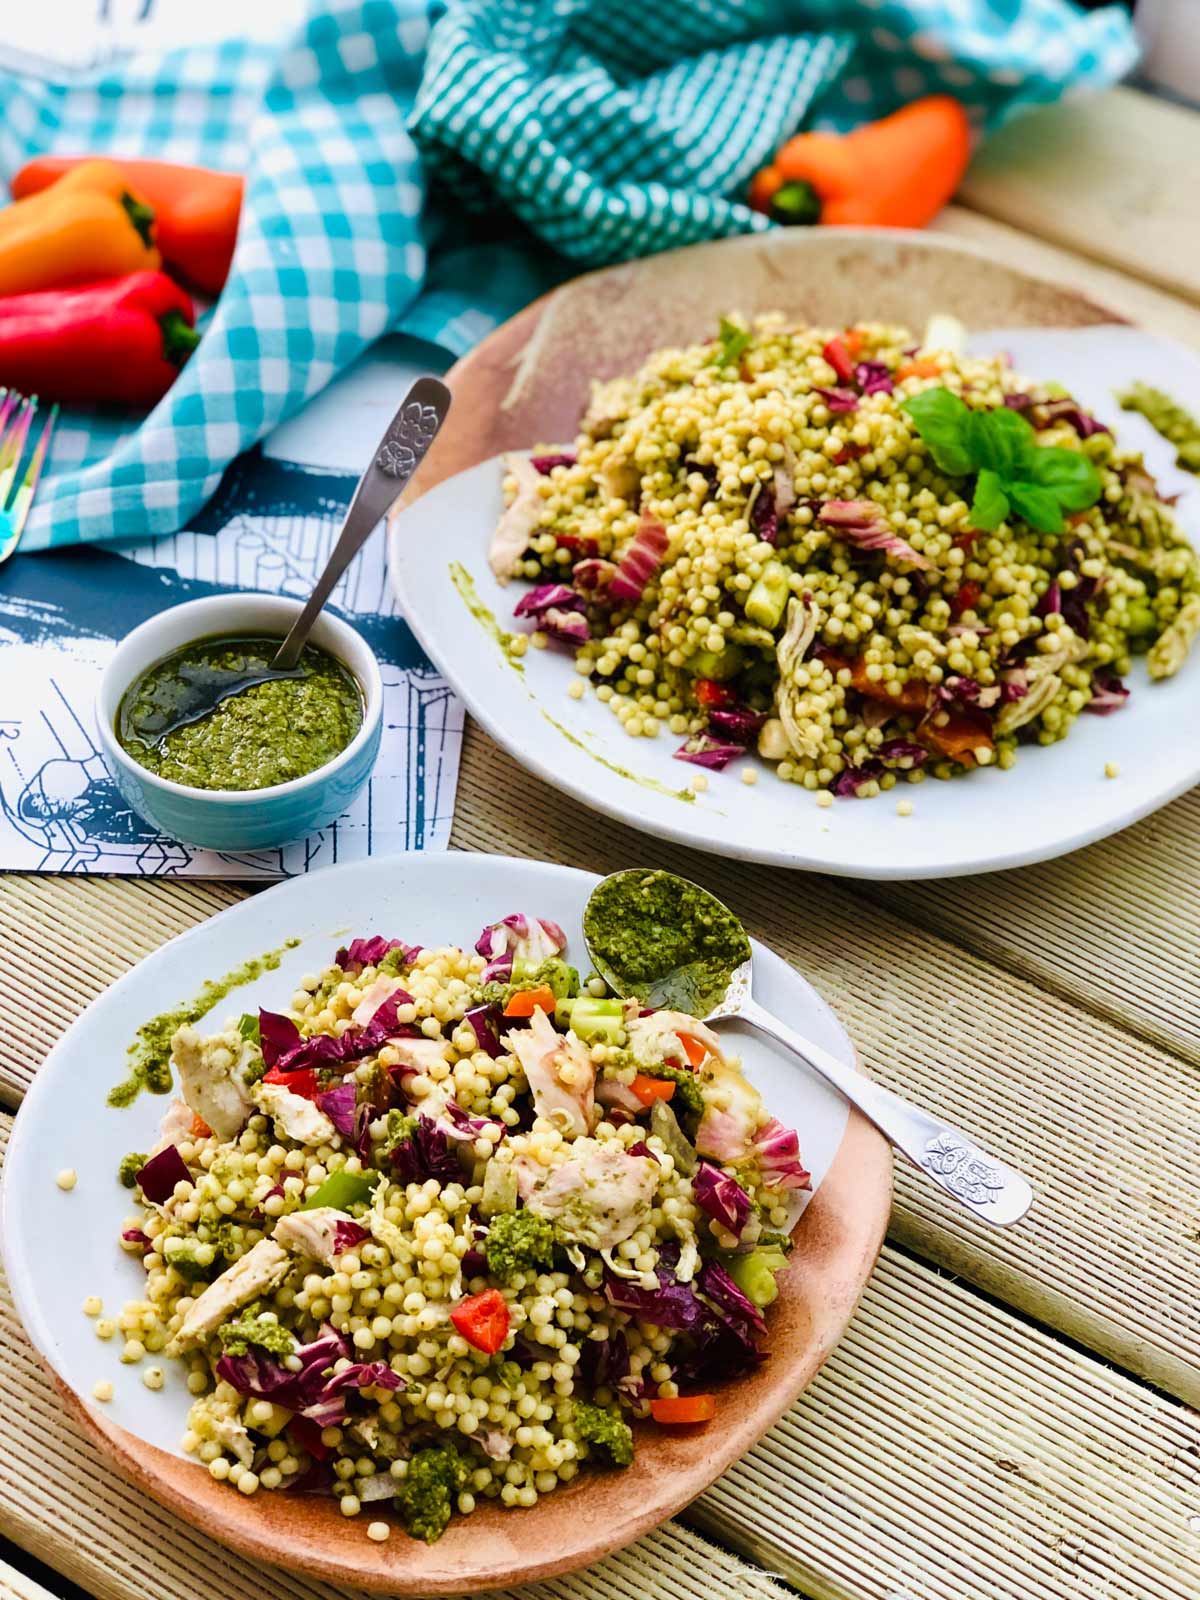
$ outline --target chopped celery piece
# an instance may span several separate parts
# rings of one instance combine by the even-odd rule
[[[299,1209],[304,1210],[328,1207],[343,1210],[356,1203],[369,1202],[381,1174],[372,1171],[352,1173],[339,1170],[331,1174]]]
[[[624,1032],[624,1002],[617,998],[598,998],[582,996],[569,1002],[568,1024],[578,1038],[585,1041],[597,1039],[616,1042]]]
[[[735,645],[727,645],[721,652],[701,650],[693,654],[687,661],[687,669],[693,676],[720,682],[733,677],[740,671],[744,663],[743,652]]]
[[[734,1256],[725,1261],[726,1270],[754,1305],[763,1308],[773,1303],[778,1294],[775,1274],[787,1264],[787,1255],[776,1246],[757,1248],[744,1255]]]
[[[762,575],[754,584],[747,596],[744,608],[746,615],[753,621],[768,629],[774,629],[781,622],[789,595],[789,582],[787,570],[777,561],[768,561]]]

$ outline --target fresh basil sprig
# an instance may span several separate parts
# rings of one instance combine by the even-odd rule
[[[989,532],[1013,512],[1040,533],[1062,533],[1065,513],[1083,511],[1095,504],[1103,491],[1100,476],[1093,462],[1083,453],[1063,447],[1038,446],[1034,427],[1023,417],[1007,407],[976,411],[945,387],[933,387],[902,402],[940,470],[950,476],[977,475],[970,525]]]

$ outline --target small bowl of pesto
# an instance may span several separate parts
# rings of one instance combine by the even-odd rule
[[[224,851],[276,846],[331,824],[365,785],[377,756],[382,728],[382,683],[376,658],[357,632],[327,611],[318,618],[293,676],[259,683],[223,700],[199,719],[172,728],[190,689],[229,672],[266,667],[300,611],[301,602],[278,596],[242,594],[206,597],[172,608],[140,625],[121,642],[102,678],[96,708],[101,747],[119,790],[130,806],[165,834],[191,844]]]

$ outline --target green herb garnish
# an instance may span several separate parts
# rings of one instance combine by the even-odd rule
[[[245,1013],[238,1019],[237,1030],[242,1038],[257,1045],[261,1044],[259,1015],[255,1014]]]
[[[972,526],[990,532],[1013,512],[1039,533],[1062,533],[1065,513],[1084,511],[1096,503],[1102,491],[1100,475],[1092,461],[1081,452],[1064,447],[1038,445],[1035,430],[1026,419],[1007,407],[976,411],[945,387],[934,387],[902,402],[940,470],[950,476],[978,475],[970,517]]]
[[[719,324],[719,351],[717,363],[720,367],[736,365],[752,341],[752,334],[723,316]]]

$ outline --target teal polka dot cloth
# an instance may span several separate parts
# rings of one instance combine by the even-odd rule
[[[247,189],[234,265],[223,296],[203,320],[204,338],[171,391],[147,418],[73,412],[63,417],[21,548],[176,532],[214,491],[228,462],[289,416],[386,330],[408,331],[458,354],[575,264],[604,262],[768,226],[739,200],[750,174],[803,122],[849,127],[928,91],[950,90],[982,126],[1022,106],[1114,82],[1137,56],[1127,17],[1115,7],[1085,16],[1066,0],[445,0],[431,11],[418,0],[312,0],[304,23],[282,48],[240,42],[139,57],[63,84],[0,73],[0,174],[9,175],[34,153],[113,150],[246,171]]]

